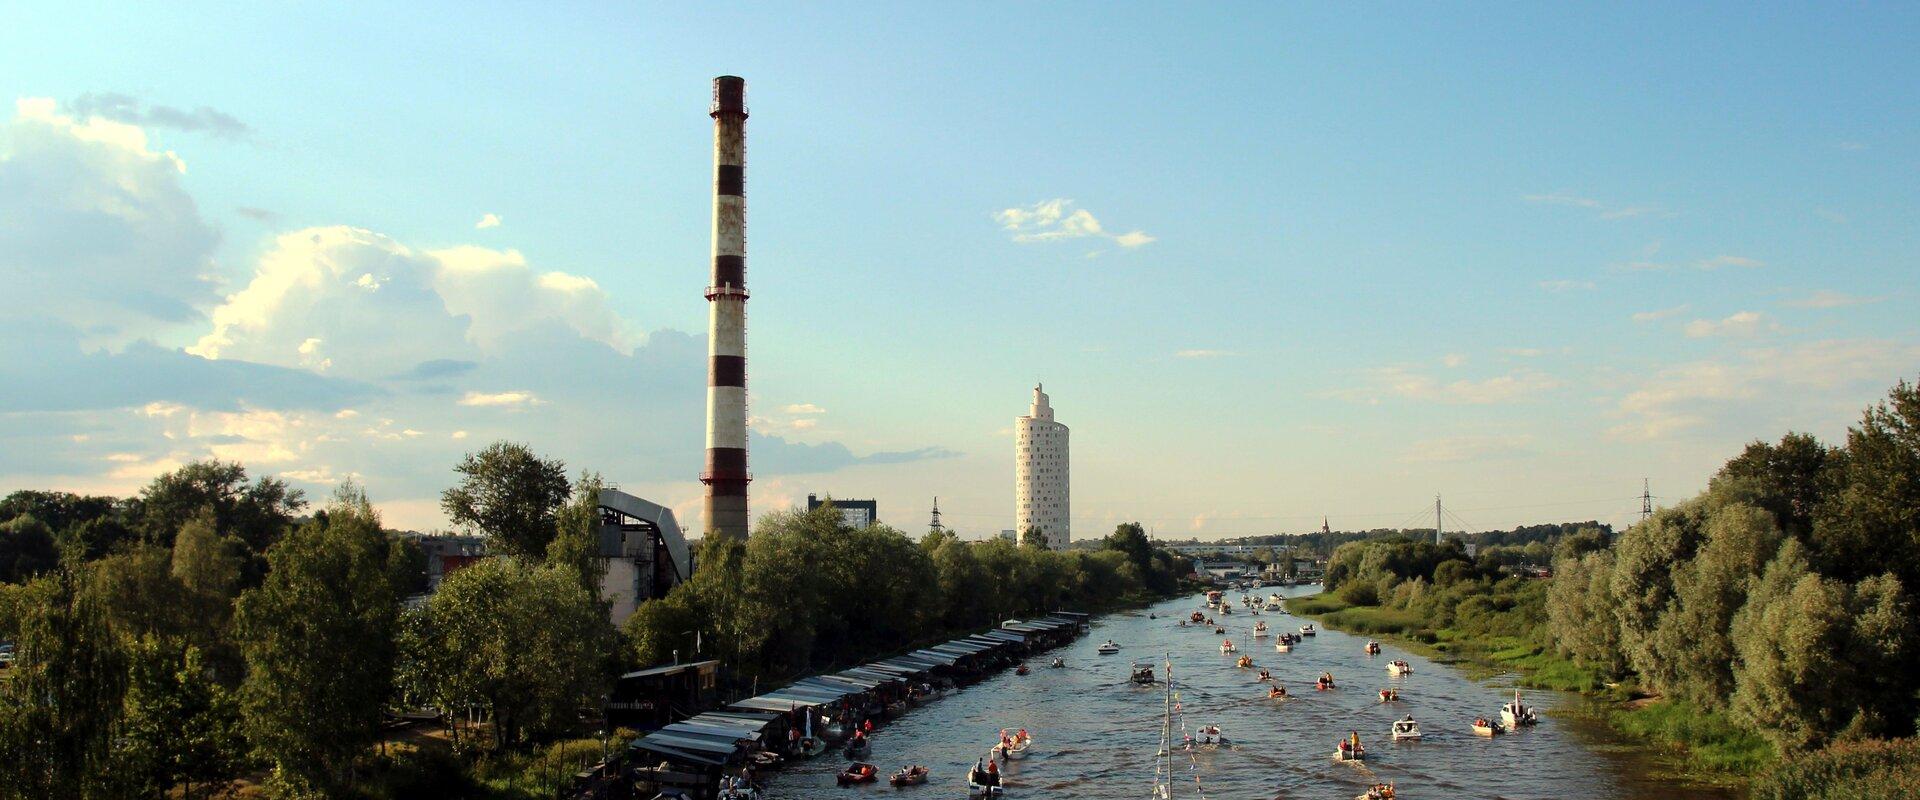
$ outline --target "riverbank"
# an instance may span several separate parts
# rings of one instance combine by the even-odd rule
[[[1553,652],[1544,644],[1546,637],[1497,632],[1489,628],[1435,627],[1417,611],[1380,606],[1356,605],[1328,593],[1288,599],[1288,612],[1319,621],[1323,627],[1376,637],[1482,680],[1510,674],[1518,686],[1580,694],[1586,699],[1578,711],[1642,748],[1675,777],[1704,784],[1744,790],[1751,780],[1778,761],[1772,747],[1755,733],[1737,726],[1723,714],[1702,711],[1685,703],[1649,696],[1631,684],[1609,683],[1602,675]],[[1526,615],[1516,604],[1500,613]]]

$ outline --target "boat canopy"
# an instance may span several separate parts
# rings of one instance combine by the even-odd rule
[[[708,666],[720,664],[717,659],[680,664],[660,666],[626,673],[619,677],[623,680],[634,679],[671,674],[695,670]]]

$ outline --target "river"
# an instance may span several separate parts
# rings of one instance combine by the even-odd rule
[[[1007,798],[1146,798],[1152,787],[1163,709],[1163,688],[1129,684],[1129,666],[1136,660],[1161,666],[1170,654],[1185,726],[1218,725],[1233,747],[1176,754],[1175,797],[1248,798],[1352,798],[1374,782],[1395,782],[1400,798],[1647,798],[1719,796],[1716,792],[1655,778],[1645,758],[1599,740],[1589,721],[1556,718],[1555,707],[1580,702],[1576,696],[1533,690],[1525,698],[1542,712],[1540,725],[1488,740],[1470,733],[1473,717],[1495,715],[1512,690],[1480,682],[1386,643],[1377,657],[1364,654],[1365,638],[1325,630],[1284,654],[1275,652],[1272,638],[1253,639],[1252,623],[1265,620],[1275,633],[1297,629],[1303,619],[1280,613],[1214,615],[1257,668],[1239,670],[1210,629],[1177,626],[1178,621],[1204,604],[1197,595],[1096,619],[1090,634],[1036,658],[1027,677],[1007,671],[905,715],[876,732],[871,760],[885,773],[911,762],[931,767],[928,785],[898,791],[881,782],[856,788],[836,788],[833,775],[846,760],[830,756],[790,765],[769,778],[770,798],[857,797],[864,793],[965,797],[965,773],[1005,728],[1027,728],[1036,741],[1028,758],[1005,765]],[[1357,729],[1368,752],[1364,766],[1331,760],[1336,741]],[[1387,737],[1390,722],[1408,713],[1421,722],[1423,741],[1395,743]],[[1257,667],[1267,667],[1293,696],[1288,701],[1267,700]],[[1410,661],[1412,674],[1389,679],[1384,665],[1395,658]],[[1315,692],[1312,682],[1323,672],[1333,672],[1339,689]],[[1380,704],[1375,693],[1388,685],[1401,689],[1402,702]],[[1109,638],[1123,647],[1118,655],[1098,656],[1095,648]],[[1047,668],[1054,654],[1065,658],[1066,668]],[[1282,595],[1310,593],[1309,587],[1295,587]]]

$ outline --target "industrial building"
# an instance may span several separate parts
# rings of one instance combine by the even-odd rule
[[[693,566],[690,548],[671,510],[655,503],[615,489],[602,488],[597,501],[601,523],[599,531],[599,553],[602,563],[601,597],[611,605],[610,618],[615,625],[623,623],[645,601],[664,597],[670,589],[691,576]]]
[[[813,494],[808,494],[807,507],[810,511],[830,503],[840,514],[844,524],[854,528],[864,528],[878,523],[877,510],[877,501],[873,499],[860,500],[829,497],[822,499]]]
[[[1064,550],[1071,542],[1070,519],[1070,486],[1068,428],[1055,420],[1048,395],[1036,384],[1029,414],[1016,418],[1016,531],[1023,544],[1031,531],[1045,537],[1047,547]]]

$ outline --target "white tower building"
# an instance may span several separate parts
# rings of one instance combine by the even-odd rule
[[[1044,535],[1049,548],[1064,549],[1070,542],[1070,497],[1068,427],[1054,420],[1048,397],[1037,384],[1029,414],[1016,418],[1016,532],[1022,544],[1031,529]]]

